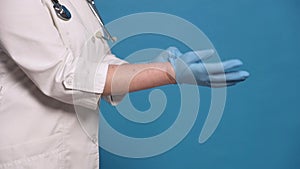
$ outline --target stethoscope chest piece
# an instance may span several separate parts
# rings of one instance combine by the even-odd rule
[[[53,4],[54,4],[53,7],[55,11],[57,16],[61,19],[65,21],[67,21],[71,19],[71,14],[69,10],[63,5],[62,5],[57,1],[59,0],[52,0]]]

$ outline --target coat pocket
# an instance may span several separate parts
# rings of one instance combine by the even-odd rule
[[[63,138],[61,134],[57,134],[41,139],[17,145],[1,148],[0,149],[0,169],[65,169],[65,164],[64,160],[65,158],[65,152],[63,144]]]

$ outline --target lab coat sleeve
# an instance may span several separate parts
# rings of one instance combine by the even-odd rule
[[[31,0],[26,1],[12,0],[0,2],[0,38],[1,36],[0,46],[17,64],[34,84],[46,95],[66,103],[78,105],[93,109],[97,109],[99,100],[104,89],[109,62],[104,62],[100,59],[98,61],[94,59],[88,60],[76,55],[65,45],[59,32],[52,19],[52,16],[41,1]],[[76,72],[83,72],[77,76]],[[84,79],[78,79],[84,75]],[[87,51],[89,50],[87,46]]]

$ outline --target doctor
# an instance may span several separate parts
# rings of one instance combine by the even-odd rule
[[[102,24],[98,22],[97,16],[91,7],[93,1],[79,0],[28,0],[24,1],[16,0],[0,1],[0,169],[99,169],[99,155],[97,142],[97,130],[90,136],[85,130],[77,119],[75,106],[81,107],[81,111],[86,112],[86,119],[98,113],[99,101],[102,97],[112,104],[117,104],[125,93],[169,84],[182,83],[213,87],[220,87],[233,85],[246,79],[250,73],[243,71],[228,71],[243,65],[239,60],[230,60],[221,64],[215,63],[207,64],[209,74],[205,71],[203,61],[213,54],[213,50],[198,51],[182,54],[177,48],[171,47],[164,52],[151,63],[147,64],[130,64],[117,58],[111,53],[106,41],[107,36]]]

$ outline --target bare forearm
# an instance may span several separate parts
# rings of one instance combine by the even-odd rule
[[[115,94],[113,95],[123,94],[127,93],[155,87],[170,84],[176,83],[174,78],[175,74],[173,69],[170,63],[166,62],[167,63],[160,63],[138,64],[112,65],[109,66],[105,87],[102,95],[108,95]]]

